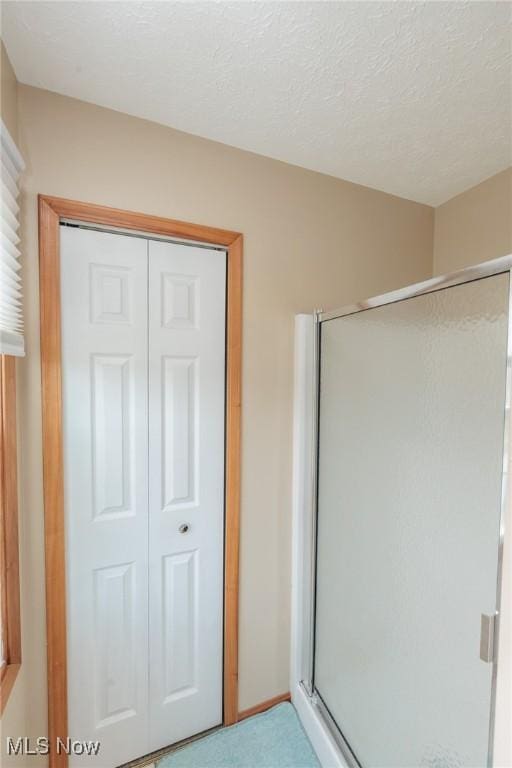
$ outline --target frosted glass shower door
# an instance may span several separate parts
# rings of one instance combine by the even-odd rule
[[[314,686],[362,767],[367,768],[460,767],[482,768],[487,765],[493,665],[480,660],[480,615],[495,613],[502,480],[509,288],[508,272],[329,320],[321,323],[320,357],[319,446],[316,604]]]

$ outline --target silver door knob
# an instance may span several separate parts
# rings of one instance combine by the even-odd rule
[[[188,532],[189,530],[189,524],[187,523],[182,523],[179,527],[179,529],[178,529],[181,534],[184,534]]]

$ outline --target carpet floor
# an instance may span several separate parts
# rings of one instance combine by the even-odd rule
[[[291,703],[282,703],[263,713],[249,718],[230,727],[224,728],[176,750],[157,762],[157,768],[321,768],[318,760]]]

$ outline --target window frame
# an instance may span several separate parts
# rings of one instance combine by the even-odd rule
[[[0,355],[0,362],[0,570],[2,594],[1,605],[5,663],[0,670],[0,715],[3,712],[21,666],[21,630],[19,564],[17,465],[16,385],[16,362],[13,356]]]

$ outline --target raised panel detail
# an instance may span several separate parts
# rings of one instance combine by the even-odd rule
[[[198,322],[199,304],[199,278],[195,276],[181,275],[163,273],[161,277],[162,283],[161,297],[162,317],[162,326],[167,328],[182,329],[196,329],[200,326]]]
[[[132,410],[130,401],[131,375],[131,356],[121,355],[93,355],[91,360],[92,368],[91,394],[92,400],[92,458],[93,480],[93,519],[100,520],[134,514],[132,502],[130,446],[132,438]]]
[[[164,702],[192,694],[197,691],[196,675],[197,663],[197,628],[198,598],[197,594],[198,582],[197,576],[198,562],[198,550],[165,556],[163,560],[163,593],[164,671],[165,679]]]
[[[123,267],[90,264],[90,311],[92,323],[129,323],[131,319],[131,268]]]
[[[134,642],[135,620],[134,600],[135,590],[135,562],[98,569],[94,571],[94,637],[95,695],[96,727],[103,727],[136,714],[136,700],[135,673],[137,661]]]
[[[189,507],[198,504],[197,493],[198,476],[197,435],[198,424],[197,403],[198,371],[199,366],[197,357],[163,357],[162,362],[163,443],[162,457],[163,507],[167,509]]]

